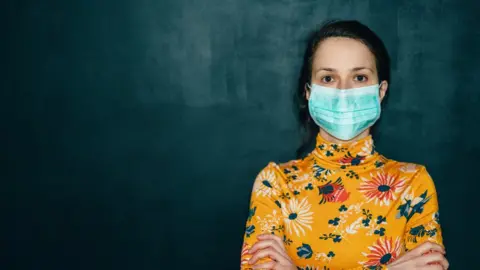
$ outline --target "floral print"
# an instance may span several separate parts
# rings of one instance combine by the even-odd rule
[[[387,265],[395,260],[400,254],[400,249],[401,245],[399,236],[394,242],[391,238],[380,238],[376,241],[374,245],[373,245],[368,248],[370,252],[362,254],[369,260],[360,263],[368,268],[366,269],[375,269],[379,266],[383,265]]]
[[[278,214],[276,209],[274,209],[271,214],[267,214],[264,216],[256,216],[257,223],[256,221],[256,223],[261,233],[265,233],[279,231],[283,231],[283,227],[282,222],[283,218],[279,212]],[[246,232],[246,237],[250,237],[247,235],[248,229],[250,227],[247,227]]]
[[[241,256],[241,266],[249,264],[248,263],[249,258],[247,258],[248,254],[248,249],[249,251],[250,247],[247,243],[244,243],[242,247]]]
[[[277,185],[274,173],[270,171],[263,171],[257,176],[257,180],[255,181],[254,190],[257,195],[269,197],[277,195],[279,192],[277,188]]]
[[[398,169],[402,172],[405,173],[413,173],[417,171],[418,170],[417,165],[411,163],[407,163],[403,165]]]
[[[346,155],[338,161],[342,164],[359,165],[365,158],[365,156],[362,156],[358,155],[354,157],[349,153]]]
[[[320,204],[328,202],[342,202],[348,199],[350,193],[346,191],[343,184],[342,185],[342,180],[343,179],[339,178],[333,183],[329,182],[326,184],[319,186],[318,185],[319,194],[321,197]]]
[[[363,178],[363,182],[360,186],[359,191],[364,194],[368,202],[375,201],[375,204],[380,204],[380,206],[385,205],[387,206],[391,203],[389,202],[397,199],[396,195],[405,187],[406,182],[404,178],[401,178],[396,175],[394,175],[382,172],[379,172],[375,175],[373,175],[369,178]]]
[[[397,214],[397,218],[405,217],[407,221],[411,219],[414,215],[418,213],[422,213],[424,209],[424,205],[430,200],[430,196],[428,196],[428,190],[425,190],[420,196],[416,197],[413,192],[412,193],[409,188],[402,197],[402,204],[396,209],[398,210]]]
[[[282,239],[288,255],[299,269],[381,269],[394,261],[407,251],[426,241],[431,241],[442,244],[442,238],[439,217],[437,196],[432,179],[423,166],[414,164],[397,162],[386,158],[375,151],[372,137],[367,137],[352,143],[338,144],[328,143],[319,134],[315,149],[305,158],[288,162],[283,164],[269,163],[256,177],[246,220],[244,239],[241,256],[241,269],[253,269],[247,262],[252,255],[247,250],[256,243],[258,234],[275,234]],[[258,263],[269,262],[270,258],[263,258]]]
[[[313,219],[312,217],[313,213],[309,211],[312,205],[308,204],[307,198],[304,198],[300,203],[295,199],[291,200],[288,205],[282,204],[282,211],[284,218],[284,222],[289,233],[292,234],[292,229],[297,236],[305,234],[305,229],[307,228],[310,230],[312,230],[311,224]]]

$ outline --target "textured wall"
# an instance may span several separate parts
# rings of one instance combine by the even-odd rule
[[[480,41],[479,2],[475,0],[373,1],[216,0],[175,0],[59,1],[47,0],[10,3],[4,8],[7,31],[3,42],[7,49],[5,56],[7,71],[0,85],[5,176],[2,182],[6,211],[7,254],[19,269],[216,269],[238,269],[239,255],[250,192],[256,173],[271,160],[279,162],[292,159],[299,140],[292,104],[292,97],[307,33],[327,18],[358,19],[372,27],[385,41],[393,60],[393,75],[389,103],[381,121],[378,149],[390,158],[425,164],[437,183],[445,241],[453,270],[480,264],[473,260],[478,240],[475,191],[480,188],[480,177],[478,173],[480,84],[479,51]]]

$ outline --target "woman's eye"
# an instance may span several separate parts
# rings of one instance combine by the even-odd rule
[[[356,81],[363,82],[367,81],[367,77],[363,75],[357,75],[355,78]]]
[[[322,78],[322,82],[327,83],[329,83],[333,81],[333,78],[330,76],[326,76]]]

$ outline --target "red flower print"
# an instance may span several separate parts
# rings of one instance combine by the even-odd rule
[[[365,158],[365,156],[361,156],[353,157],[349,155],[344,157],[339,160],[340,163],[344,164],[359,165]]]
[[[319,195],[322,195],[322,198],[320,202],[321,204],[327,202],[342,202],[346,201],[349,197],[350,193],[345,189],[343,184],[341,178],[339,178],[333,183],[331,183],[331,181],[324,185],[320,186],[318,186],[319,191]]]
[[[363,178],[362,181],[363,181],[358,189],[369,201],[375,200],[375,204],[379,203],[380,206],[385,205],[389,205],[390,201],[397,199],[396,195],[406,186],[406,180],[403,178],[401,178],[397,175],[386,174],[380,171],[377,175],[371,175],[371,179]]]
[[[388,238],[384,237],[386,238],[381,238],[377,240],[375,244],[369,247],[370,253],[363,253],[363,255],[367,257],[368,261],[362,262],[360,263],[366,267],[373,267],[383,265],[387,265],[391,263],[397,259],[400,253],[400,249],[401,245],[399,236],[393,242],[392,238]]]

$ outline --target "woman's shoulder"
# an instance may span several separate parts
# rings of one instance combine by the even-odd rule
[[[292,160],[285,162],[279,163],[271,161],[259,172],[256,181],[262,181],[265,179],[270,179],[274,178],[274,180],[280,184],[289,182],[289,180],[297,180],[296,178],[305,173],[308,168],[308,161],[304,159],[295,159],[297,160]]]
[[[425,165],[409,162],[405,162],[388,159],[386,159],[383,170],[387,173],[392,175],[396,175],[399,179],[403,179],[408,182],[412,185],[434,186],[434,182],[427,169]]]
[[[291,172],[296,172],[300,173],[308,170],[309,166],[311,166],[312,160],[307,157],[299,159],[295,159],[284,162],[276,162],[272,161],[268,163],[266,167],[269,168],[273,168],[279,171],[284,174],[288,174]]]
[[[423,165],[415,163],[394,160],[392,159],[384,158],[384,166],[385,170],[395,170],[402,174],[416,174],[425,170],[427,168]]]

